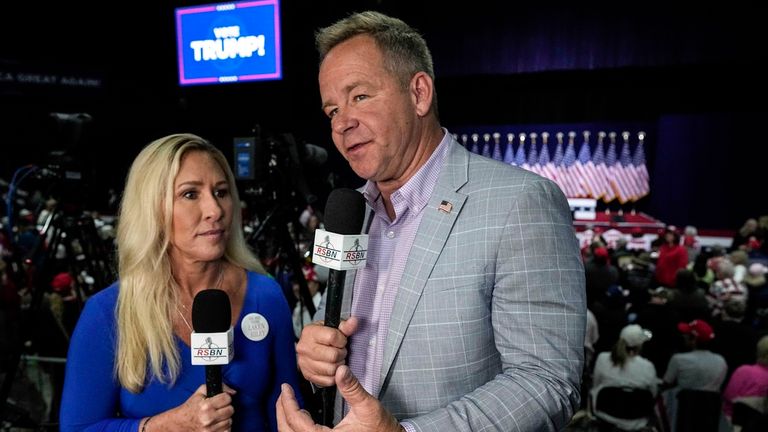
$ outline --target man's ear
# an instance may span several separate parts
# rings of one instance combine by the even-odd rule
[[[425,116],[430,111],[434,94],[434,83],[431,77],[426,72],[418,72],[412,78],[409,89],[411,94],[412,99],[416,108],[416,111],[419,116]]]

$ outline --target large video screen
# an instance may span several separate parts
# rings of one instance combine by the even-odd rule
[[[181,86],[232,83],[265,80],[278,80],[282,78],[281,59],[279,0],[260,0],[223,3],[175,8],[179,82]]]

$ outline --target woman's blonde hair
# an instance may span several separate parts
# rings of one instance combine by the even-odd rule
[[[627,361],[632,354],[639,354],[641,350],[641,346],[632,347],[628,345],[624,339],[620,337],[614,345],[613,345],[610,356],[612,364],[617,367],[623,369],[627,362]]]
[[[192,134],[174,134],[155,140],[144,148],[135,159],[129,171],[120,207],[116,239],[120,285],[116,310],[118,330],[115,373],[122,386],[134,393],[141,391],[151,378],[166,383],[173,383],[180,372],[180,358],[173,332],[173,316],[177,302],[177,286],[172,274],[168,253],[173,213],[173,188],[184,154],[193,151],[205,152],[214,159],[225,174],[233,203],[232,223],[224,255],[226,261],[249,270],[265,273],[261,264],[248,247],[243,234],[240,203],[234,177],[225,157],[218,149],[204,139]]]

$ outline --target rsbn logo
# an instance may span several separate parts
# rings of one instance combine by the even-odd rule
[[[220,347],[214,343],[212,341],[210,337],[207,337],[204,346],[200,347],[194,348],[195,352],[194,356],[201,359],[205,361],[214,361],[218,358],[227,357],[228,355],[225,349]]]

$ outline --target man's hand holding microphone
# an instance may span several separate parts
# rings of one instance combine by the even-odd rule
[[[305,378],[323,391],[323,426],[317,425],[306,410],[300,410],[291,387],[283,384],[281,395],[276,404],[279,431],[290,432],[331,430],[334,411],[335,386],[349,406],[349,413],[333,430],[388,431],[400,431],[400,425],[383,407],[378,400],[368,393],[346,365],[348,340],[357,330],[358,322],[354,317],[341,321],[340,316],[346,270],[362,268],[367,257],[367,235],[361,234],[365,216],[365,200],[360,192],[345,188],[333,190],[329,196],[325,210],[325,230],[316,230],[313,252],[313,263],[329,268],[329,280],[325,295],[325,315],[323,321],[317,321],[304,328],[297,346],[298,365]]]

